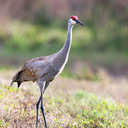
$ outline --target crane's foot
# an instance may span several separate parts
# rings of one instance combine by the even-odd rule
[[[41,106],[41,111],[43,116],[45,127],[45,128],[49,128],[47,126],[46,117],[45,119],[44,109],[42,105]]]
[[[38,124],[39,120],[38,117],[39,113],[38,115],[39,111],[39,106],[41,99],[41,95],[36,105],[36,114],[37,112],[36,119],[36,128],[38,128]]]

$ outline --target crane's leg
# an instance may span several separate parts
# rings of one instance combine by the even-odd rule
[[[47,124],[44,111],[43,100],[43,96],[45,88],[45,85],[44,85],[41,92],[41,111],[43,116],[45,127],[45,128],[49,128],[47,126]]]
[[[36,105],[36,114],[37,112],[36,119],[36,128],[38,128],[38,116],[39,110],[39,106],[41,99],[41,95]]]
[[[41,111],[43,116],[45,127],[45,128],[49,128],[47,126],[44,110],[43,101],[43,96],[44,92],[48,86],[49,84],[49,82],[42,81],[40,78],[37,82],[38,86],[39,84],[41,95],[37,103],[36,107],[37,111],[36,124],[36,128],[38,128],[38,119],[39,105],[41,101]]]

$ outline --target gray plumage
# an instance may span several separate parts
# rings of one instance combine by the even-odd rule
[[[67,39],[63,47],[58,52],[54,54],[49,56],[39,57],[26,61],[26,62],[23,67],[22,67],[20,71],[17,72],[15,76],[14,76],[11,83],[12,86],[13,82],[17,82],[19,88],[21,84],[21,83],[27,81],[31,81],[36,82],[39,86],[41,94],[41,95],[38,101],[36,106],[37,110],[36,123],[36,128],[38,128],[38,112],[40,102],[41,104],[41,109],[44,120],[45,126],[45,128],[47,128],[47,125],[44,113],[43,102],[43,96],[44,92],[48,86],[51,81],[54,80],[55,77],[61,73],[64,68],[64,67],[67,62],[71,45],[72,37],[72,28],[74,24],[78,21],[77,16],[76,19],[72,17],[76,17],[74,16],[73,16],[69,19],[68,24],[68,28]]]

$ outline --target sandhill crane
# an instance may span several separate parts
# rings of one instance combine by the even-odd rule
[[[32,81],[37,83],[40,89],[41,96],[40,97],[36,105],[36,114],[37,112],[36,119],[36,128],[38,128],[38,113],[40,102],[41,104],[41,111],[43,116],[45,128],[47,128],[46,118],[45,117],[43,103],[43,95],[50,82],[59,74],[61,73],[64,68],[65,65],[68,59],[70,49],[72,40],[72,29],[74,25],[74,24],[79,23],[77,24],[83,25],[83,23],[79,21],[77,16],[71,16],[68,21],[68,26],[67,39],[64,45],[57,53],[47,56],[37,57],[33,59],[27,61],[24,65],[21,70],[16,73],[12,80],[11,84],[12,86],[13,82],[17,82],[19,88],[21,84],[21,83],[27,81]]]

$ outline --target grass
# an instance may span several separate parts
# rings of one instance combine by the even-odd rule
[[[115,33],[110,34],[109,30],[114,29],[113,27],[119,27],[117,26],[113,26],[112,28],[106,27],[98,29],[96,35],[95,35],[91,26],[81,27],[76,25],[73,29],[73,37],[72,46],[69,58],[71,60],[70,62],[70,66],[67,66],[66,69],[62,75],[68,77],[76,79],[82,79],[97,80],[99,79],[97,74],[93,73],[93,72],[89,74],[87,70],[88,68],[87,64],[88,65],[98,69],[99,66],[105,68],[113,69],[115,68],[120,69],[121,66],[124,69],[128,64],[127,57],[128,53],[123,50],[121,51],[113,48],[113,45],[115,45],[116,40]],[[13,21],[7,25],[3,31],[0,31],[0,57],[1,63],[0,61],[1,66],[15,66],[23,64],[25,60],[35,57],[39,56],[43,56],[52,54],[58,51],[63,45],[66,39],[66,35],[67,31],[65,26],[65,30],[62,26],[42,26],[29,23],[21,21]],[[71,68],[79,61],[83,63],[82,72],[78,73],[74,72],[75,71]],[[97,35],[99,37],[94,38]],[[122,42],[121,40],[121,44],[123,44]],[[107,37],[110,36],[111,38]],[[123,34],[123,29],[122,32]]]
[[[24,55],[31,54],[31,56],[46,55],[53,53],[59,50],[65,42],[66,38],[67,29],[62,27],[52,26],[47,27],[38,25],[36,25],[24,22],[17,21],[13,21],[5,28],[8,28],[0,32],[0,43],[2,44],[0,50],[0,55],[19,55]],[[75,26],[73,30],[73,38],[72,49],[72,53],[75,57],[77,54],[77,56],[81,55],[81,56],[85,57],[85,54],[101,51],[102,53],[106,51],[101,49],[104,49],[102,48],[100,49],[99,47],[105,46],[105,48],[109,48],[107,50],[108,52],[116,50],[110,47],[117,41],[110,42],[112,41],[108,41],[109,37],[107,37],[110,33],[106,30],[105,26],[103,30],[100,30],[102,29],[97,30],[97,36],[99,36],[95,39],[92,31],[93,31],[91,27],[85,27]],[[111,35],[114,39],[114,35],[111,34]],[[104,35],[102,38],[102,34]],[[124,53],[126,52],[121,51]],[[119,52],[119,50],[116,51]]]
[[[5,28],[4,26],[5,29],[0,31],[0,55],[1,65],[5,66],[5,65],[9,66],[11,65],[16,66],[14,65],[22,64],[24,60],[32,58],[32,57],[43,56],[55,53],[56,52],[62,47],[66,39],[67,30],[65,29],[61,26],[49,26],[49,27],[32,24],[25,22],[17,21],[14,21],[10,22]],[[115,36],[119,36],[113,32],[114,33],[108,32],[112,29],[114,29],[114,27],[118,27],[118,25],[111,28],[107,26],[102,29],[101,28],[97,30],[97,38],[94,38],[94,35],[93,28],[88,26],[82,28],[82,27],[76,25],[73,29],[73,35],[72,46],[70,54],[70,62],[71,66],[75,63],[81,60],[90,64],[94,66],[113,67],[115,67],[115,63],[120,69],[120,64],[124,65],[128,65],[127,56],[127,52],[123,50],[122,51],[117,49],[116,48],[118,44],[117,43]],[[68,72],[64,73],[69,75],[68,76],[76,77],[76,75],[70,75]],[[86,71],[83,76],[86,77]],[[123,46],[123,42],[119,40]],[[69,70],[68,66],[66,71]],[[93,79],[98,79],[94,77]],[[115,46],[115,50],[113,47]],[[110,36],[111,38],[108,37]],[[80,77],[82,76],[77,76]]]
[[[62,89],[60,93],[58,89],[54,90],[55,86],[51,87],[51,92],[47,92],[44,96],[44,103],[47,121],[48,122],[48,126],[52,128],[127,128],[128,126],[128,106],[119,104],[110,98],[106,98],[104,99],[86,91],[78,89],[77,91],[75,90],[69,93]],[[0,85],[0,119],[0,128],[6,128],[23,127],[31,128],[35,127],[35,121],[36,111],[35,106],[39,96],[38,89],[35,85],[35,87],[30,86],[30,82],[28,89],[25,85],[19,89],[16,87],[10,87],[7,85]],[[43,125],[43,122],[41,112],[40,115],[40,125]]]

